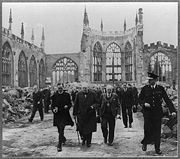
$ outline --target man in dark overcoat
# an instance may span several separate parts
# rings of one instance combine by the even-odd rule
[[[148,150],[147,149],[147,144],[151,144],[154,143],[155,147],[155,152],[158,154],[162,154],[162,152],[160,149],[161,128],[161,120],[163,116],[162,104],[164,100],[173,116],[176,116],[176,110],[171,100],[169,99],[164,87],[161,86],[156,84],[157,80],[159,76],[152,73],[148,72],[148,76],[149,84],[144,86],[141,91],[139,95],[139,102],[142,107],[142,109],[144,120],[144,137],[142,141],[140,142],[143,144],[142,149],[144,151]]]
[[[132,107],[134,106],[134,100],[133,95],[132,88],[128,87],[130,88],[127,87],[127,83],[124,83],[123,86],[123,88],[121,96],[121,101],[122,111],[123,123],[126,129],[128,127],[128,123],[129,121],[129,125],[130,129],[132,127],[133,117]]]
[[[135,110],[137,111],[138,101],[138,91],[135,84],[132,86],[133,97],[134,99]]]
[[[85,145],[86,143],[87,147],[89,147],[91,146],[92,134],[94,131],[95,133],[97,128],[96,117],[96,110],[99,104],[98,105],[98,100],[94,91],[89,90],[89,87],[87,83],[83,83],[82,87],[82,91],[78,92],[74,103],[73,112],[74,118],[77,118],[78,128],[82,141],[82,145]]]
[[[44,117],[43,110],[43,100],[42,102],[43,98],[43,94],[38,88],[36,84],[33,88],[33,90],[34,90],[32,95],[33,99],[33,106],[32,113],[29,119],[28,118],[29,122],[32,122],[35,115],[38,109],[40,117],[40,118],[42,122]]]
[[[107,91],[107,93],[103,93],[100,98],[100,111],[101,123],[101,127],[104,139],[104,142],[106,145],[107,141],[107,137],[108,139],[108,145],[111,146],[113,145],[114,136],[115,124],[116,118],[121,118],[120,115],[120,104],[118,96],[116,93],[112,93],[113,87],[111,85],[107,85],[106,89]]]
[[[47,88],[43,90],[44,100],[44,112],[47,113],[49,112],[50,99],[51,93],[50,86],[47,87]]]
[[[64,91],[63,90],[63,85],[59,83],[58,82],[57,88],[58,86],[58,91],[53,94],[51,98],[52,101],[51,108],[54,115],[53,126],[57,126],[58,131],[59,135],[59,141],[57,149],[58,151],[62,151],[62,143],[65,143],[66,141],[66,139],[64,135],[64,130],[66,125],[70,125],[73,126],[74,124],[72,120],[70,115],[69,110],[70,109],[72,105],[70,97],[70,94]]]

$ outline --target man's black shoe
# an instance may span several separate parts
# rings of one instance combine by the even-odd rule
[[[111,143],[108,143],[109,146],[113,146],[113,142],[109,142]]]
[[[59,152],[63,151],[62,150],[62,147],[58,147],[57,150]]]
[[[162,153],[162,151],[160,150],[156,150],[156,154],[161,155]]]
[[[85,144],[85,141],[87,140],[82,140],[82,146],[86,145]]]
[[[107,144],[107,138],[104,138],[104,143]]]
[[[145,144],[142,145],[142,150],[145,151],[147,150],[147,145]]]
[[[32,119],[28,119],[29,122],[32,122]]]
[[[132,128],[132,124],[131,125],[130,123],[129,128]]]
[[[62,145],[59,143],[57,147],[57,151],[59,152],[62,151]]]

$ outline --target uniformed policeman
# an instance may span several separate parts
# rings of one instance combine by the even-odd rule
[[[142,149],[144,151],[148,150],[147,149],[147,144],[152,144],[152,142],[155,146],[155,152],[158,154],[162,154],[162,152],[160,149],[161,126],[161,120],[163,115],[162,104],[163,100],[164,100],[173,116],[176,116],[176,110],[172,102],[169,98],[165,90],[162,86],[156,84],[157,80],[159,76],[156,75],[152,73],[148,72],[148,76],[149,84],[143,87],[139,95],[139,103],[142,107],[142,109],[144,120],[144,137],[142,141],[140,142],[143,144]]]

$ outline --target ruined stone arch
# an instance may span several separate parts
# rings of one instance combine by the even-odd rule
[[[94,44],[93,49],[93,79],[94,83],[96,81],[102,81],[102,54],[103,52],[102,47],[99,41],[98,41]]]
[[[32,86],[37,85],[37,63],[35,58],[34,55],[32,55],[30,60],[29,69],[29,73],[30,83],[30,87],[34,87]]]
[[[39,63],[39,88],[44,88],[45,86],[45,64],[43,59],[41,59]]]
[[[106,49],[106,81],[110,81],[114,83],[116,81],[121,81],[122,77],[121,62],[121,49],[119,45],[117,43],[113,42],[109,44]]]
[[[13,53],[10,45],[9,42],[6,41],[3,45],[2,48],[2,86],[10,86],[14,83],[12,83],[13,77]]]
[[[125,80],[128,81],[132,81],[133,79],[132,75],[133,77],[133,60],[132,53],[133,49],[131,44],[128,40],[125,44],[124,53],[125,51],[125,61],[124,59],[125,63]]]
[[[78,81],[78,66],[71,58],[67,57],[61,57],[63,58],[58,59],[54,64],[52,68],[52,77],[53,85],[55,85],[60,82],[63,83],[69,83],[73,82]]]
[[[157,50],[155,51],[150,54],[150,58],[148,66],[148,71],[151,72],[155,73],[155,74],[159,75],[159,76],[158,80],[162,82],[171,83],[172,83],[173,77],[173,65],[171,57],[169,56],[165,50]]]
[[[19,56],[18,63],[18,83],[19,87],[27,87],[28,85],[28,74],[27,63],[27,59],[24,52],[22,51],[21,51]]]

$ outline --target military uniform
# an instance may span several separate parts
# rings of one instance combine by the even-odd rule
[[[143,87],[139,95],[139,103],[142,107],[142,110],[144,118],[144,137],[142,141],[140,142],[144,145],[150,144],[154,143],[156,152],[160,152],[160,146],[161,128],[161,120],[163,116],[162,104],[164,100],[167,105],[169,108],[170,112],[174,112],[176,111],[171,100],[169,99],[165,90],[164,87],[155,84],[154,86],[150,85],[147,85]],[[145,107],[145,103],[149,103],[150,105],[150,107]],[[145,148],[144,152],[146,150]]]

